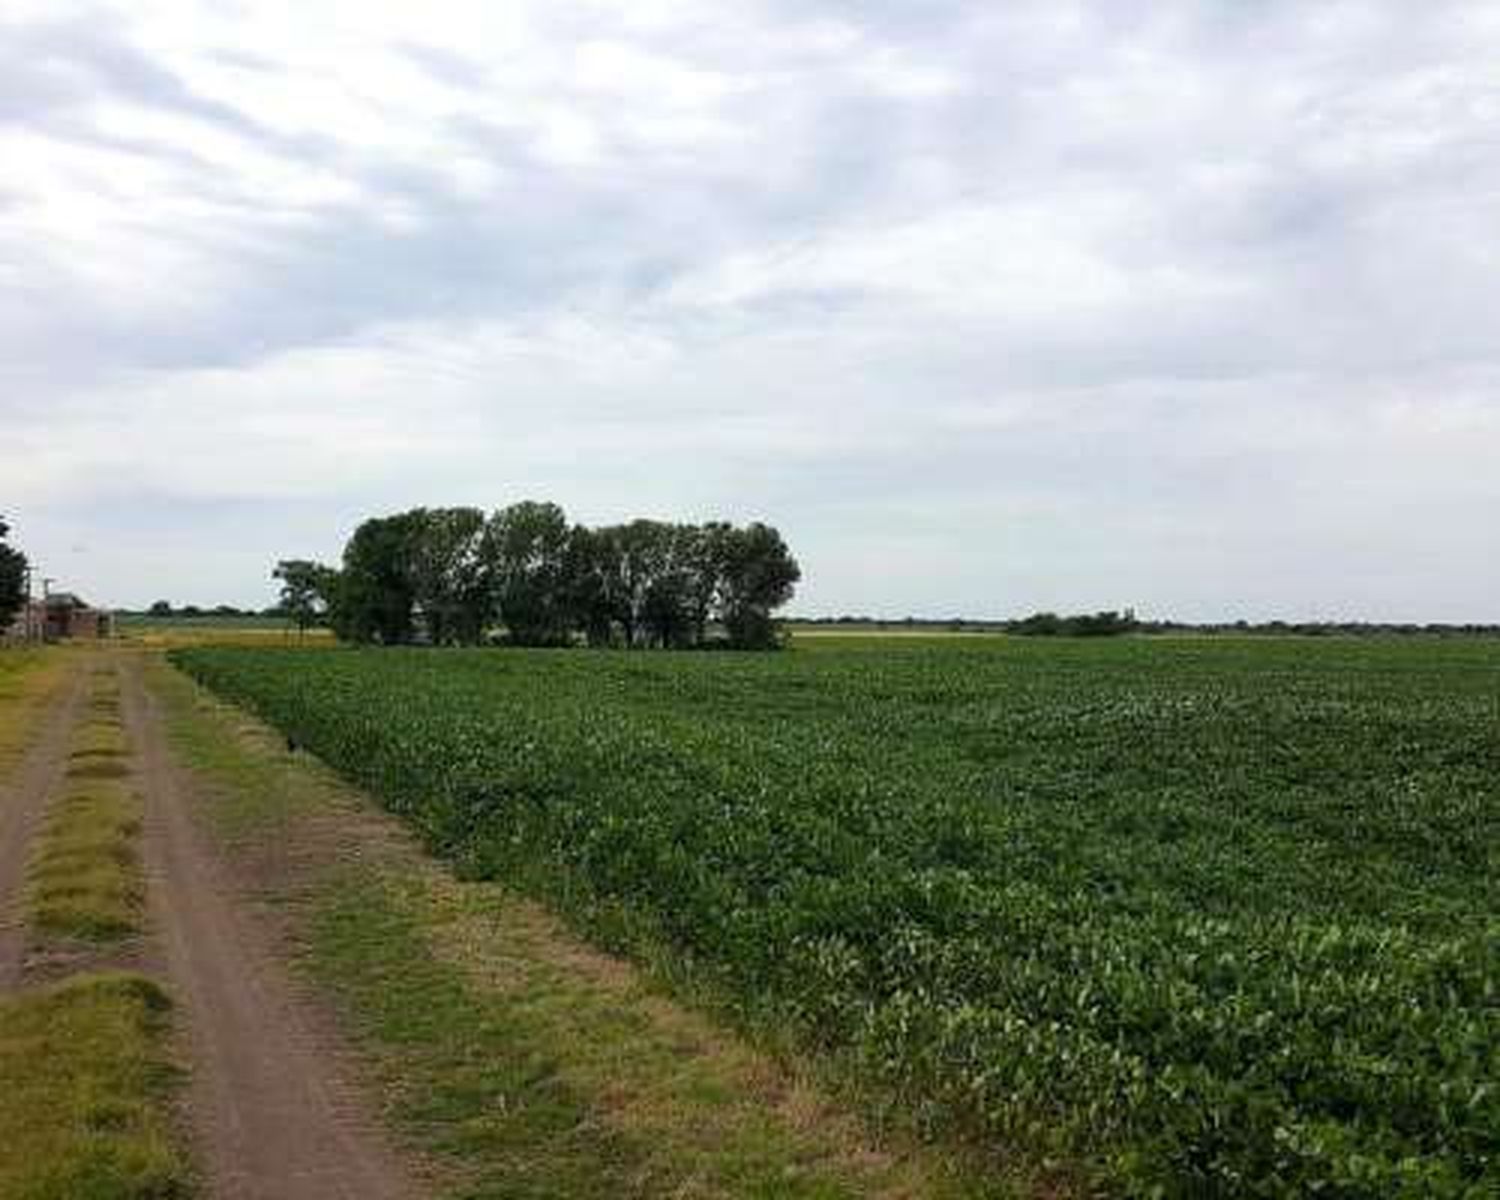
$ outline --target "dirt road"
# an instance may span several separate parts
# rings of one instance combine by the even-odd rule
[[[25,931],[22,911],[23,889],[28,851],[48,799],[65,774],[69,741],[87,674],[78,666],[74,666],[57,699],[41,717],[39,732],[8,787],[0,787],[0,994],[11,989],[19,982],[25,946]]]
[[[234,882],[188,813],[193,782],[172,765],[157,704],[142,685],[139,661],[128,655],[122,664],[124,716],[137,757],[138,777],[146,797],[145,857],[152,928],[159,942],[168,987],[186,1021],[185,1045],[191,1066],[187,1108],[208,1195],[216,1200],[402,1200],[420,1193],[379,1133],[369,1110],[338,1066],[340,1055],[326,1024],[298,992],[276,952],[273,937],[236,895]]]

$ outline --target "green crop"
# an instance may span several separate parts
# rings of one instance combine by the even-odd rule
[[[998,640],[863,643],[763,657],[556,652],[183,650],[176,660],[212,688],[250,705],[413,822],[437,849],[475,873],[508,880],[557,904],[607,944],[657,955],[736,1005],[747,1024],[774,1024],[843,1061],[920,1125],[1042,1162],[1070,1163],[1119,1195],[1491,1196],[1500,1178],[1497,850],[1500,844],[1500,643],[1484,640],[1199,640],[1037,644]]]

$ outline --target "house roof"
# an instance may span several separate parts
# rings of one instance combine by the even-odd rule
[[[74,593],[68,592],[55,592],[49,594],[45,599],[46,605],[51,608],[61,608],[86,609],[90,607],[87,603]]]

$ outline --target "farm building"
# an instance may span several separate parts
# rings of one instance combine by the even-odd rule
[[[75,594],[67,592],[51,593],[41,602],[44,610],[44,633],[46,640],[52,641],[70,638],[85,639],[107,637],[112,631],[112,614],[92,607]]]

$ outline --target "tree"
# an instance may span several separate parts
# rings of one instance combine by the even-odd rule
[[[1112,610],[1088,614],[1076,614],[1064,617],[1051,612],[1040,612],[1008,624],[1008,633],[1024,636],[1078,636],[1083,637],[1116,636],[1132,632],[1139,626],[1133,609],[1126,609],[1123,614]]]
[[[412,571],[415,542],[425,520],[424,510],[416,509],[400,514],[366,520],[355,531],[345,546],[343,571],[332,616],[336,634],[348,640],[395,645],[410,643],[414,633],[415,588]]]
[[[1048,611],[1034,613],[1023,619],[1011,622],[1009,626],[1009,633],[1024,636],[1058,636],[1068,631],[1067,622],[1056,613]]]
[[[169,617],[173,615],[173,607],[169,600],[157,600],[150,605],[147,611],[147,615],[158,617]]]
[[[433,644],[477,644],[489,623],[493,612],[493,600],[485,573],[482,553],[486,521],[481,510],[470,506],[417,510],[422,516],[412,544],[411,571],[415,599]]]
[[[713,617],[715,595],[719,585],[721,540],[732,527],[725,522],[710,522],[702,525],[679,527],[677,558],[683,575],[683,596],[691,643],[701,645],[707,641],[709,620]]]
[[[569,529],[564,511],[556,504],[523,500],[495,513],[484,530],[482,560],[502,619],[513,643],[521,645],[558,645],[569,640],[571,620],[565,584],[567,578]]]
[[[712,551],[716,564],[718,614],[731,646],[744,649],[769,649],[777,645],[777,632],[771,613],[791,599],[801,575],[800,568],[777,530],[757,521],[741,530],[726,526],[715,532]]]
[[[733,527],[721,522],[702,525],[682,524],[656,526],[655,552],[651,560],[651,577],[645,589],[644,622],[651,643],[672,649],[704,644],[721,576],[722,545]]]
[[[593,530],[578,524],[570,531],[564,558],[565,598],[571,625],[581,630],[592,647],[606,646],[614,644],[617,626],[621,621],[622,600],[625,591],[621,575],[622,559],[619,540],[614,529]]]
[[[663,622],[664,594],[659,581],[668,564],[671,526],[643,518],[609,530],[619,550],[618,577],[619,588],[618,616],[626,646],[650,645],[653,635],[653,626],[659,628]]]
[[[4,518],[0,516],[0,632],[9,626],[26,601],[26,586],[27,560],[24,554],[9,545],[6,540],[9,533],[9,527]]]
[[[339,572],[335,569],[310,560],[293,559],[280,561],[271,575],[282,582],[279,611],[296,623],[300,635],[304,635],[307,628],[328,619],[335,600]]]
[[[487,521],[476,508],[419,508],[362,522],[346,544],[342,573],[297,559],[280,562],[273,575],[284,582],[282,609],[304,624],[324,613],[340,639],[388,644],[408,642],[423,629],[434,644],[477,644],[496,617],[506,626],[510,642],[521,645],[565,645],[581,631],[590,644],[676,648],[707,644],[712,622],[722,627],[727,644],[739,648],[774,648],[780,641],[772,613],[790,599],[801,572],[778,531],[759,522],[740,529],[727,523],[677,524],[644,519],[606,528],[569,527],[564,511],[555,504],[525,500],[496,511]]]
[[[646,590],[642,614],[643,625],[650,644],[664,648],[681,648],[691,644],[693,628],[690,612],[690,585],[687,573],[669,558],[661,571],[657,572]]]
[[[1117,636],[1132,632],[1136,629],[1137,623],[1133,609],[1128,609],[1122,614],[1113,610],[1075,616],[1070,619],[1071,628],[1070,632],[1077,636]]]

